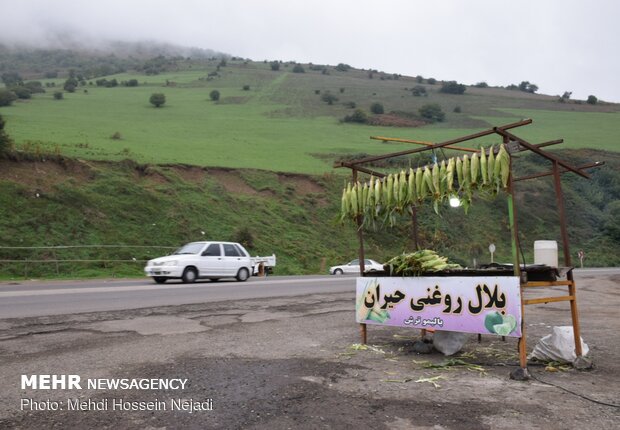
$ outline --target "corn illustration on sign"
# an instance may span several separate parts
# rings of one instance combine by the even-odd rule
[[[356,294],[356,319],[359,323],[442,330],[516,337],[521,337],[521,303],[519,277],[510,276],[482,276],[478,277],[357,277]]]

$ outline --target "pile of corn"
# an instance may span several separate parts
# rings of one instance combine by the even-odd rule
[[[439,256],[434,250],[422,250],[411,253],[402,254],[391,259],[385,263],[386,269],[391,275],[400,276],[419,276],[424,273],[430,272],[434,272],[451,269],[463,269],[459,264],[450,264],[446,257]]]
[[[510,170],[510,157],[504,145],[500,145],[498,151],[493,146],[488,150],[481,148],[480,153],[474,153],[470,158],[467,154],[461,158],[452,158],[436,163],[431,167],[427,166],[402,171],[380,179],[373,177],[366,183],[348,183],[343,191],[341,205],[341,220],[362,216],[365,224],[370,220],[392,218],[395,213],[401,213],[410,206],[420,204],[426,200],[432,200],[437,213],[439,204],[452,196],[459,196],[467,209],[472,197],[474,189],[491,195],[496,194],[502,188],[507,187]]]

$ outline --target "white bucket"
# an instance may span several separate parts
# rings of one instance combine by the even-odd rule
[[[534,263],[547,265],[551,267],[558,267],[558,246],[556,241],[543,240],[539,240],[534,242]]]

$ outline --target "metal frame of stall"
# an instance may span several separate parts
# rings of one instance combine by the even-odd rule
[[[520,368],[510,374],[512,378],[523,380],[528,379],[526,348],[525,305],[565,301],[569,301],[574,332],[576,360],[574,364],[576,368],[586,368],[592,366],[582,355],[582,351],[576,293],[576,286],[573,275],[565,209],[560,175],[569,171],[585,178],[591,177],[583,170],[602,166],[602,161],[577,166],[573,166],[541,148],[562,143],[563,138],[538,144],[533,144],[507,130],[527,125],[532,123],[531,118],[516,122],[496,127],[473,134],[438,143],[425,142],[416,140],[371,136],[375,140],[417,144],[424,146],[398,152],[374,156],[348,161],[341,161],[334,164],[335,168],[345,167],[352,169],[352,182],[358,182],[358,172],[381,178],[388,175],[360,166],[364,164],[442,148],[460,151],[477,152],[477,149],[455,146],[455,144],[491,135],[499,135],[510,156],[510,172],[507,190],[508,215],[511,233],[511,248],[513,260],[514,276],[520,277],[522,324],[522,335],[518,341],[519,358]],[[519,232],[517,220],[517,209],[514,203],[515,182],[553,175],[559,217],[563,259],[564,266],[569,268],[565,280],[547,281],[527,281],[526,273],[522,273],[519,257]],[[517,178],[513,177],[513,154],[523,151],[531,151],[552,162],[552,170]],[[524,295],[525,289],[551,287],[564,286],[569,290],[567,295],[525,299]],[[364,261],[365,257],[362,223],[362,216],[358,215],[356,220],[359,245],[360,277],[365,275]],[[412,231],[415,248],[419,248],[416,206],[412,205]],[[367,342],[367,325],[361,322],[360,327],[362,344]]]

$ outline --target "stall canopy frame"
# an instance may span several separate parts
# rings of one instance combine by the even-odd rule
[[[569,301],[575,341],[576,367],[588,367],[589,363],[582,355],[578,309],[577,309],[576,286],[573,275],[566,216],[560,174],[571,172],[585,178],[591,178],[585,169],[600,167],[605,163],[597,162],[574,166],[541,148],[562,143],[562,139],[554,140],[538,144],[533,144],[509,131],[532,123],[532,119],[525,119],[520,121],[495,127],[476,133],[438,143],[377,136],[370,136],[375,140],[417,144],[423,146],[402,151],[368,157],[347,161],[341,161],[334,164],[335,168],[349,168],[352,172],[352,179],[355,184],[359,179],[359,172],[381,178],[388,175],[361,165],[378,161],[443,148],[466,152],[476,151],[470,148],[455,146],[456,144],[492,135],[500,136],[510,156],[508,187],[506,191],[511,239],[511,249],[513,261],[514,275],[520,278],[522,308],[522,337],[518,339],[520,368],[510,375],[517,379],[528,379],[526,348],[525,313],[525,305],[563,301]],[[569,268],[565,281],[541,282],[527,282],[526,274],[521,271],[519,256],[519,230],[517,220],[517,208],[514,203],[515,182],[538,178],[552,175],[557,199],[556,203],[559,217],[563,259],[564,266]],[[550,171],[515,178],[513,174],[513,154],[523,151],[531,151],[551,162],[553,167]],[[568,295],[528,299],[524,299],[524,290],[530,288],[553,287],[556,286],[568,286]],[[357,215],[356,220],[359,245],[360,277],[365,275],[364,258],[364,238],[362,224],[363,220],[361,215]],[[412,225],[414,246],[419,249],[416,207],[412,205]],[[363,322],[360,327],[363,344],[367,342],[367,326]]]

